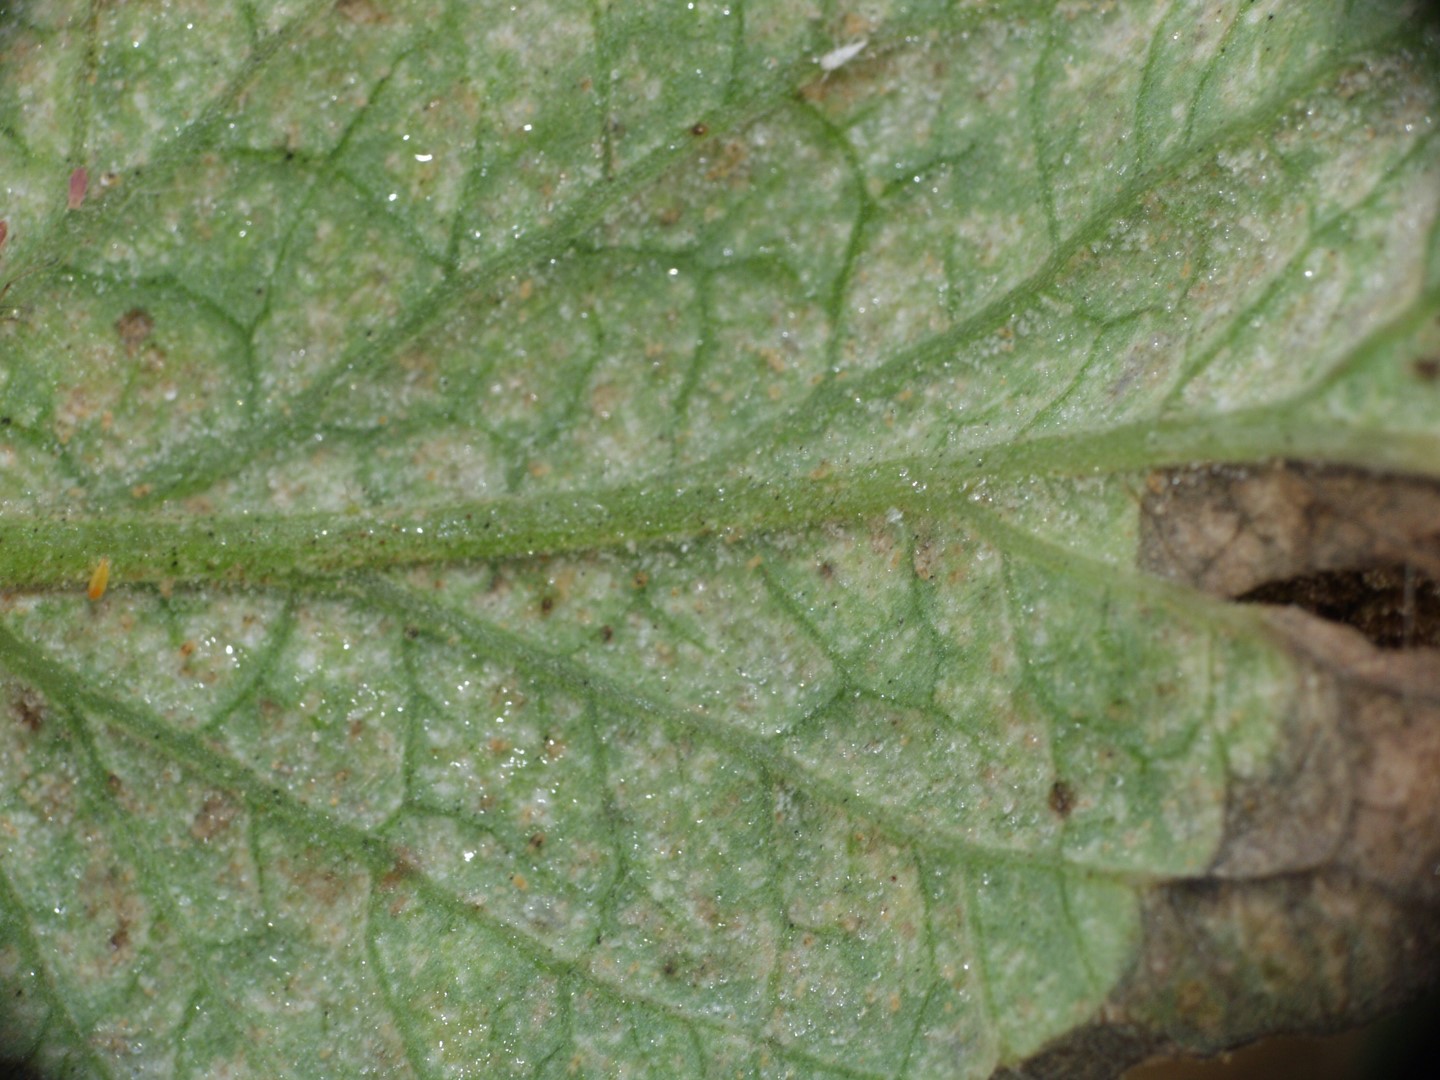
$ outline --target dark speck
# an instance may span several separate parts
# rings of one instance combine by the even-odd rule
[[[1075,801],[1075,793],[1068,783],[1063,780],[1057,780],[1052,786],[1049,796],[1048,803],[1051,810],[1062,818],[1068,817]]]

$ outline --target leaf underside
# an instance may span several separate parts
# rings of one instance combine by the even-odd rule
[[[0,1049],[0,1057],[54,1076],[184,1075],[989,1077],[999,1069],[1068,1071],[1174,1044],[1211,1050],[1275,1027],[1367,1014],[1422,980],[1434,948],[1433,813],[1418,810],[1440,698],[1431,684],[1434,530],[1367,526],[1377,540],[1344,566],[1303,559],[1263,573],[1246,545],[1294,554],[1319,526],[1364,517],[1310,462],[1416,516],[1440,472],[1440,192],[1435,33],[1404,3],[680,3],[237,2],[19,3],[0,9]],[[1377,581],[1384,650],[1312,616],[1267,608],[1335,594]]]

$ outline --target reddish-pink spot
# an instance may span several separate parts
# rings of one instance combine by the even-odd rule
[[[0,251],[3,251],[8,234],[8,222],[4,220],[0,220]]]
[[[68,209],[76,210],[83,204],[88,187],[88,171],[82,166],[72,171],[69,178],[68,193]]]

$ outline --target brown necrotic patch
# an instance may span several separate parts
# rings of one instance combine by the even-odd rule
[[[1206,873],[1162,886],[1145,898],[1143,957],[1098,1015],[1117,1019],[1097,1032],[1113,1041],[1145,1028],[1145,1017],[1183,1017],[1183,1039],[1205,1053],[1250,1037],[1258,1016],[1269,1030],[1347,1025],[1341,1013],[1368,1017],[1437,979],[1440,962],[1440,703],[1440,481],[1289,461],[1248,467],[1202,466],[1154,473],[1142,498],[1138,563],[1144,570],[1221,598],[1251,605],[1294,664],[1268,718],[1276,737],[1266,754],[1226,766],[1224,822],[1220,842]],[[1217,702],[1233,674],[1216,669]]]
[[[128,356],[133,356],[150,337],[154,328],[154,318],[144,309],[137,307],[130,309],[118,318],[115,324],[115,328]]]
[[[1440,647],[1440,483],[1428,478],[1390,475],[1336,467],[1283,462],[1253,467],[1205,466],[1164,471],[1150,476],[1142,502],[1140,566],[1151,572],[1236,601],[1299,608],[1327,622],[1355,628],[1373,644],[1386,649]]]
[[[12,688],[9,698],[8,707],[11,716],[22,727],[32,733],[37,733],[44,727],[47,717],[47,705],[40,693],[29,686],[19,685]]]

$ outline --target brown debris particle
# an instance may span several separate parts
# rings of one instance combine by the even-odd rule
[[[130,943],[130,937],[128,921],[122,918],[116,929],[112,934],[109,940],[110,949],[117,952],[128,947]]]
[[[1068,817],[1075,802],[1075,792],[1065,780],[1056,780],[1052,786],[1048,800],[1049,808],[1062,819]]]

